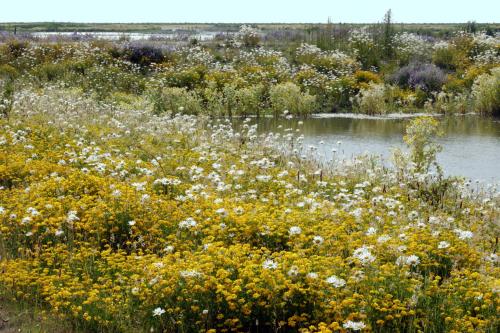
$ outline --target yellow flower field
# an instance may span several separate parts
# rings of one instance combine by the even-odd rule
[[[247,119],[233,126],[230,121],[167,113],[155,117],[149,110],[93,101],[74,91],[49,88],[23,91],[9,117],[0,119],[0,293],[16,301],[43,308],[58,318],[71,322],[76,330],[102,332],[498,332],[500,276],[498,249],[499,198],[494,196],[468,196],[462,182],[452,179],[439,197],[434,182],[408,171],[392,172],[372,158],[363,157],[334,169],[323,168],[288,151],[300,134],[289,132],[261,134]]]

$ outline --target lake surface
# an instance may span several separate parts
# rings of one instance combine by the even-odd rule
[[[304,145],[307,150],[310,145],[316,147],[320,158],[327,160],[332,158],[343,159],[366,153],[382,156],[386,161],[390,161],[391,149],[395,147],[404,147],[403,138],[405,126],[411,118],[391,117],[358,117],[354,115],[336,115],[329,116],[319,115],[311,118],[302,120],[302,126],[297,119],[285,119],[263,118],[252,121],[258,123],[259,132],[275,132],[286,133],[285,128],[299,129],[304,136]],[[443,137],[436,140],[444,147],[437,157],[446,174],[461,176],[484,183],[500,183],[500,119],[484,118],[472,115],[441,117],[441,125],[444,133]]]
[[[57,37],[72,38],[87,38],[107,40],[119,40],[124,38],[131,41],[148,40],[154,39],[155,40],[177,40],[188,37],[191,38],[195,38],[202,41],[212,40],[219,34],[224,32],[203,31],[191,32],[188,34],[184,31],[182,32],[147,33],[131,32],[35,32],[30,34],[34,37],[43,38]]]

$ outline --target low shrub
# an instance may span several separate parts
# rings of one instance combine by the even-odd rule
[[[450,47],[441,47],[443,48],[438,48],[434,50],[432,57],[432,62],[437,66],[442,69],[447,70],[456,70],[458,66],[457,62],[458,56],[457,51]]]
[[[172,113],[180,112],[190,114],[197,114],[201,113],[202,108],[200,99],[196,93],[192,91],[189,91],[185,88],[169,87],[161,89],[160,88],[149,94],[153,105],[153,113],[157,115],[166,112],[174,112]]]
[[[0,68],[0,115],[5,117],[9,117],[11,111],[13,106],[15,89],[14,84],[15,80],[18,76],[18,71],[9,65],[1,65]]]
[[[126,59],[131,62],[143,66],[148,66],[153,63],[160,63],[164,60],[164,56],[162,51],[160,48],[149,45],[139,45],[131,44],[126,46],[124,51]]]
[[[491,70],[491,74],[483,74],[477,77],[472,87],[472,93],[475,110],[480,113],[490,115],[500,115],[500,67],[497,67]]]
[[[436,94],[434,100],[432,104],[432,111],[434,112],[447,114],[464,113],[468,112],[470,109],[470,100],[468,94],[462,93],[446,92],[442,91],[442,92]]]
[[[308,115],[314,111],[316,104],[316,97],[306,92],[301,92],[300,87],[295,84],[290,82],[278,84],[271,88],[269,93],[270,97],[271,107],[276,116],[284,111],[288,111],[294,115],[299,116]]]
[[[223,88],[223,103],[225,111],[225,115],[232,116],[234,115],[243,116],[254,114],[258,115],[261,107],[261,102],[263,89],[263,85],[256,85],[240,88],[234,85],[228,85]]]
[[[354,77],[355,77],[357,83],[368,83],[372,82],[379,83],[382,81],[380,77],[375,73],[374,72],[366,71],[359,70],[354,73]]]
[[[384,84],[378,84],[372,82],[366,88],[362,88],[359,93],[355,96],[354,101],[354,108],[357,112],[372,115],[378,114],[382,114],[386,113],[387,109],[386,98],[386,90]]]
[[[34,69],[33,73],[40,83],[54,81],[62,79],[66,73],[67,69],[64,63],[45,63],[39,66]]]
[[[394,82],[403,88],[410,88],[414,89],[419,88],[426,92],[439,91],[444,83],[446,82],[446,76],[444,72],[436,66],[432,64],[413,63],[402,67],[390,77],[390,81]]]

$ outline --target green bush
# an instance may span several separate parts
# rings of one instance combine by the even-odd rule
[[[457,67],[457,57],[456,52],[458,52],[454,50],[450,47],[446,47],[444,48],[439,48],[435,50],[432,56],[432,62],[437,66],[440,68],[447,70],[455,70]]]
[[[58,80],[63,78],[66,73],[66,66],[62,63],[45,63],[36,67],[33,71],[33,75],[37,78],[40,83],[46,82],[50,82]]]
[[[207,72],[207,68],[202,65],[197,65],[184,68],[175,68],[175,67],[163,69],[159,74],[157,78],[161,81],[164,86],[184,88],[191,89],[198,87],[204,83],[204,79]]]
[[[263,87],[262,85],[257,85],[239,88],[234,85],[228,85],[223,88],[223,93],[224,97],[223,102],[227,116],[233,116],[231,115],[245,116],[251,114],[259,114],[260,112]]]
[[[491,70],[491,74],[483,74],[477,77],[472,87],[472,93],[475,110],[480,113],[490,115],[500,115],[500,67],[497,67]]]
[[[15,89],[14,84],[15,80],[19,75],[16,69],[9,65],[0,65],[0,115],[8,118],[13,106]]]
[[[362,88],[359,92],[354,99],[354,108],[357,112],[371,115],[380,114],[385,114],[387,110],[386,97],[386,90],[384,84],[379,84],[371,82],[367,88]]]
[[[217,85],[215,82],[211,82],[203,91],[203,95],[207,110],[211,115],[226,116],[234,116],[259,115],[260,111],[263,107],[264,86],[260,84],[243,87],[239,87],[234,83],[223,86],[222,89],[217,89]]]
[[[269,93],[270,97],[271,107],[276,116],[277,115],[285,111],[287,111],[296,116],[302,116],[310,114],[314,111],[316,104],[316,98],[308,93],[304,92],[301,92],[300,87],[295,84],[290,82],[286,82],[272,86]]]
[[[118,67],[110,67],[96,66],[91,68],[86,72],[86,76],[82,83],[84,91],[92,93],[100,100],[107,98],[111,94],[115,92],[122,92],[136,94],[140,94],[144,92],[145,88],[145,78],[137,74],[126,71]]]
[[[179,112],[191,114],[200,114],[202,110],[201,101],[197,94],[193,91],[189,91],[185,88],[171,87],[156,90],[150,94],[153,105],[153,113],[158,115],[165,112]]]
[[[433,141],[433,138],[442,134],[439,130],[439,123],[435,118],[429,117],[420,117],[413,120],[406,128],[406,133],[403,139],[410,149],[410,157],[415,167],[415,170],[420,173],[427,173],[433,165],[434,166],[439,167],[436,161],[437,154],[442,148]]]

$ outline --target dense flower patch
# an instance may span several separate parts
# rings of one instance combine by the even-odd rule
[[[228,121],[166,112],[160,114],[94,101],[72,91],[53,88],[40,91],[25,91],[15,102],[9,118],[0,119],[0,293],[46,309],[84,331],[191,331],[369,332],[495,332],[499,330],[498,311],[499,272],[497,251],[499,194],[470,194],[467,183],[454,179],[435,179],[426,163],[406,163],[400,170],[388,170],[372,158],[364,158],[318,170],[309,153],[300,149],[301,135],[284,128],[282,133],[259,134],[249,119],[234,126]],[[426,143],[418,128],[429,121],[419,120],[411,128],[406,141],[415,145],[415,157]]]
[[[473,88],[488,80],[492,86],[498,85],[495,69],[500,65],[500,43],[498,35],[488,35],[484,32],[476,33],[455,32],[445,39],[428,38],[406,32],[391,35],[389,40],[381,41],[377,34],[366,29],[352,29],[340,48],[322,49],[315,45],[289,43],[273,48],[259,44],[259,33],[249,26],[244,26],[238,34],[210,44],[183,46],[167,45],[157,41],[133,42],[73,41],[69,40],[61,42],[8,40],[0,45],[0,112],[10,109],[11,95],[27,86],[37,88],[54,84],[77,89],[99,101],[130,103],[130,100],[143,99],[154,105],[156,112],[177,111],[182,108],[185,113],[219,116],[242,116],[281,112],[287,109],[294,114],[303,116],[316,112],[337,112],[341,110],[353,110],[364,113],[411,112],[426,110],[432,112],[450,113],[475,111],[486,114],[498,114],[498,98],[489,94],[477,94]],[[278,96],[293,96],[291,103]]]

